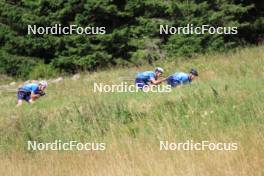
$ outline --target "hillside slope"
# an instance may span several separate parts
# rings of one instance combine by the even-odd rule
[[[62,82],[50,84],[47,90],[47,95],[33,105],[25,105],[20,108],[15,108],[16,95],[8,93],[0,95],[1,100],[0,105],[0,155],[0,175],[105,175],[245,175],[260,175],[264,174],[262,167],[264,163],[264,146],[263,142],[264,116],[264,66],[264,46],[242,49],[236,52],[216,55],[203,55],[194,60],[155,63],[164,68],[167,75],[176,71],[186,71],[193,66],[199,70],[200,76],[192,85],[178,88],[169,93],[93,93],[93,83],[115,84],[128,79],[129,85],[133,83],[133,77],[137,71],[153,69],[149,66],[140,68],[116,69],[81,75],[81,80],[64,79]],[[64,141],[74,140],[82,142],[106,142],[107,150],[103,152],[93,151],[59,152],[53,151],[32,153],[27,151],[27,140],[33,140],[44,142],[49,142],[57,139]],[[217,142],[230,142],[238,144],[238,151],[160,151],[160,140],[167,140],[173,142],[184,142],[190,140],[198,142],[205,140]]]

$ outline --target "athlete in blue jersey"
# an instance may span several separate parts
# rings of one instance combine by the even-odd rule
[[[191,83],[194,79],[194,78],[198,76],[198,72],[194,69],[191,69],[191,71],[189,73],[177,72],[171,75],[167,78],[167,84],[171,85],[173,87],[177,87],[175,86]]]
[[[149,71],[141,72],[136,75],[135,83],[138,88],[143,89],[145,87],[147,87],[152,84],[153,85],[157,85],[166,80],[167,79],[162,79],[158,80],[159,77],[163,74],[164,70],[162,68],[158,67],[153,71]]]
[[[26,84],[18,89],[17,95],[18,99],[17,106],[18,106],[22,105],[23,101],[24,100],[28,102],[28,103],[32,103],[41,96],[45,95],[44,89],[45,90],[47,86],[47,82],[45,81],[41,81],[38,83],[32,83]]]

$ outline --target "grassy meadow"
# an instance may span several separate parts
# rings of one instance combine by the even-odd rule
[[[264,46],[242,49],[228,53],[211,55],[202,55],[192,60],[160,61],[154,64],[163,67],[166,75],[179,71],[188,71],[192,66],[199,70],[199,77],[192,85],[188,85],[174,89],[169,93],[93,93],[93,83],[118,84],[125,80],[132,85],[135,72],[154,69],[150,66],[143,66],[139,68],[118,68],[92,73],[83,73],[78,81],[67,78],[58,83],[50,83],[47,89],[47,95],[32,105],[25,104],[20,108],[15,107],[16,99],[16,93],[2,92],[0,96],[0,175],[14,175],[18,176],[31,175],[113,175],[117,176],[130,175],[180,175],[189,176],[196,175],[207,176],[236,175],[247,176],[251,175],[258,176],[264,175],[264,66]],[[75,140],[81,142],[105,142],[107,147],[105,151],[43,151],[31,152],[27,151],[27,140],[35,140],[41,142],[52,142],[57,139],[64,141]],[[205,140],[213,142],[238,142],[238,151],[159,151],[159,140],[167,140],[173,142],[184,142],[189,139],[198,142]]]

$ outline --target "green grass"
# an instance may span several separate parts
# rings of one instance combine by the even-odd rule
[[[82,141],[106,141],[109,146],[115,146],[112,152],[116,152],[125,147],[127,152],[132,151],[132,155],[138,152],[131,146],[126,148],[126,141],[131,140],[142,146],[156,146],[157,151],[159,140],[170,140],[185,141],[189,139],[196,141],[206,140],[235,142],[239,142],[239,151],[237,155],[242,159],[230,161],[231,167],[238,171],[243,167],[251,162],[255,164],[254,174],[261,174],[261,155],[263,156],[263,136],[264,124],[264,88],[264,61],[263,46],[244,49],[232,53],[213,55],[203,55],[194,60],[173,62],[161,62],[156,64],[165,68],[167,74],[180,70],[185,71],[194,66],[199,70],[200,76],[191,86],[185,86],[175,89],[169,93],[93,93],[93,82],[112,83],[120,83],[118,77],[127,76],[133,77],[136,71],[153,68],[148,66],[137,69],[133,68],[127,69],[116,69],[94,73],[83,74],[80,80],[74,81],[67,79],[60,83],[50,84],[47,90],[47,95],[32,105],[26,104],[19,108],[15,108],[16,94],[2,94],[0,105],[0,150],[4,152],[18,151],[26,154],[27,140],[36,140],[40,142],[49,142],[58,139],[65,141],[73,140]],[[242,173],[246,175],[250,173],[252,168]],[[221,159],[217,158],[220,166]],[[205,160],[197,159],[202,162]]]

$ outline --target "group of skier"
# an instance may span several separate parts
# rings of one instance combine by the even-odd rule
[[[177,72],[165,78],[161,78],[164,71],[161,67],[157,67],[154,71],[148,71],[137,73],[135,80],[135,83],[138,88],[141,89],[147,88],[154,85],[158,85],[166,81],[168,85],[172,87],[176,87],[180,85],[191,83],[198,75],[198,74],[197,70],[193,69],[191,69],[189,73],[179,72]],[[33,103],[40,97],[45,95],[45,90],[47,86],[48,85],[46,81],[42,81],[38,82],[30,83],[23,85],[24,86],[18,88],[17,95],[18,100],[17,102],[17,106],[21,106],[23,102],[23,100],[29,103]]]

